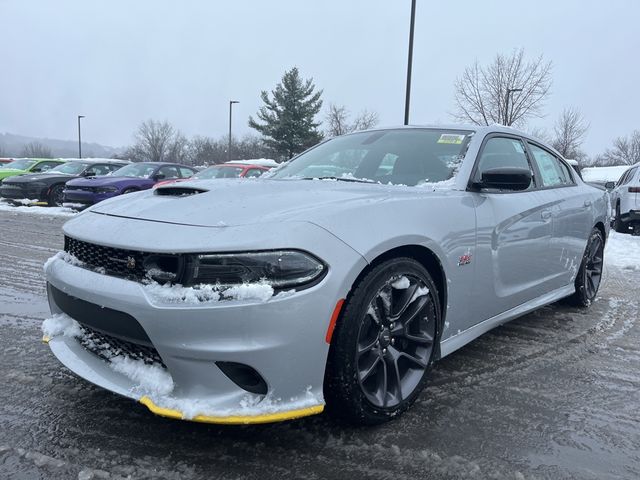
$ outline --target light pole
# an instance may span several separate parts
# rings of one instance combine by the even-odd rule
[[[227,161],[231,161],[231,156],[232,136],[232,110],[233,104],[236,104],[240,102],[238,101],[230,100],[229,103],[229,133],[228,144]]]
[[[509,117],[509,106],[511,94],[514,92],[518,92],[522,91],[522,88],[517,88],[513,89],[507,88],[505,104],[505,126],[510,126]]]
[[[415,14],[416,4],[416,0],[412,0],[411,9],[410,31],[409,38],[409,42],[408,59],[407,70],[406,93],[405,104],[404,125],[408,125],[409,121],[410,103],[411,79],[414,36]]]
[[[77,116],[78,128],[78,158],[82,159],[81,140],[81,119],[86,117],[83,115],[79,115]]]

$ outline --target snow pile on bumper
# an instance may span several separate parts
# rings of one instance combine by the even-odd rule
[[[283,400],[270,393],[263,397],[247,394],[238,403],[237,407],[221,409],[217,406],[215,401],[204,398],[184,398],[176,395],[174,382],[169,372],[159,364],[147,364],[144,360],[130,357],[120,353],[106,358],[100,358],[86,350],[80,343],[95,341],[87,335],[80,324],[65,314],[57,314],[43,322],[42,329],[44,335],[43,339],[50,347],[56,356],[71,370],[93,383],[140,402],[156,414],[164,417],[210,423],[233,424],[266,423],[298,418],[323,412],[324,401],[312,393],[310,385],[298,396]],[[108,349],[110,345],[96,345],[100,349]]]

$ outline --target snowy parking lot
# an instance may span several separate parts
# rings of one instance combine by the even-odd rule
[[[596,302],[587,311],[556,303],[492,331],[436,364],[431,381],[413,408],[397,420],[375,428],[352,428],[323,415],[281,424],[240,427],[225,427],[169,420],[153,416],[146,408],[87,383],[65,370],[41,342],[41,322],[49,316],[42,267],[43,262],[62,248],[61,224],[73,214],[69,210],[0,206],[0,468],[0,478],[149,478],[168,479],[215,478],[219,479],[320,478],[434,479],[457,478],[566,478],[597,479],[640,478],[640,255],[640,237],[611,233],[605,255],[605,279]]]

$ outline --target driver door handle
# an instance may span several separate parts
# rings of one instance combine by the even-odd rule
[[[541,213],[541,217],[543,220],[547,220],[551,218],[552,214],[553,213],[549,210],[542,210]]]
[[[592,205],[592,201],[588,200],[585,200],[583,205],[585,206],[583,207],[590,207]]]

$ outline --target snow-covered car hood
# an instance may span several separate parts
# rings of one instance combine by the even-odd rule
[[[93,212],[123,217],[198,226],[229,226],[281,221],[313,221],[331,216],[332,212],[372,205],[390,198],[424,196],[429,190],[413,187],[403,187],[334,181],[304,180],[227,180],[217,179],[184,182],[159,187],[154,190],[112,199],[98,204],[89,210]],[[184,188],[199,189],[200,193],[189,195],[179,195]]]

